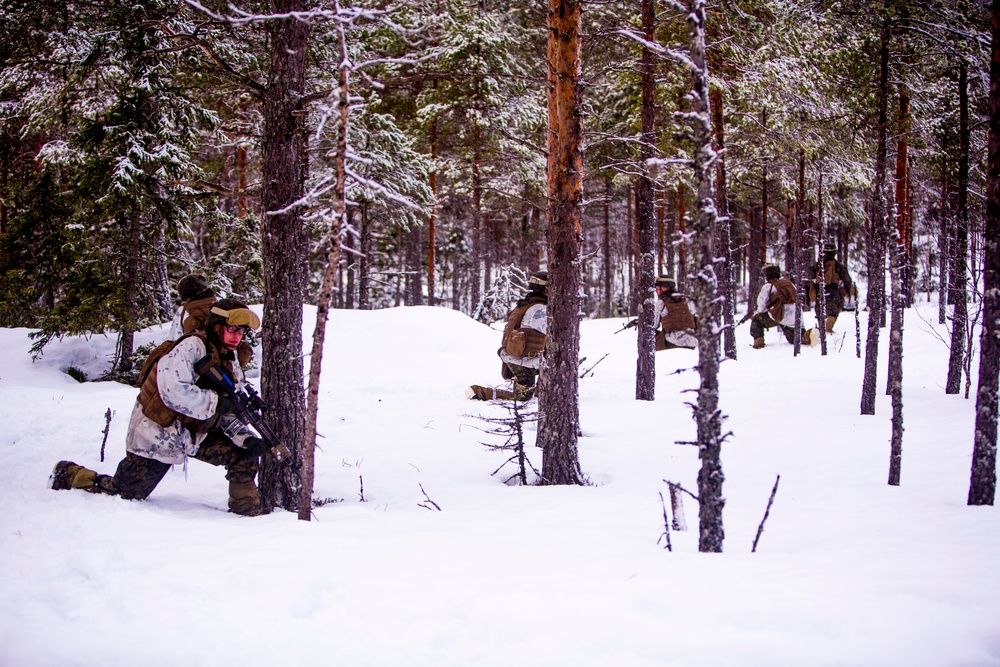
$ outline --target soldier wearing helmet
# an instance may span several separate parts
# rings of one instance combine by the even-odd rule
[[[126,439],[126,454],[113,476],[101,474],[69,461],[60,461],[53,470],[49,485],[55,490],[76,489],[140,500],[147,498],[174,464],[186,464],[189,457],[224,467],[229,485],[229,510],[237,514],[254,515],[260,513],[260,498],[254,479],[258,471],[260,456],[269,448],[236,418],[228,398],[207,387],[195,369],[197,363],[210,355],[228,374],[238,389],[243,385],[244,375],[236,357],[236,351],[248,331],[259,329],[260,319],[244,304],[231,298],[213,302],[203,327],[176,340],[164,343],[150,354],[140,375],[140,392],[130,418]]]

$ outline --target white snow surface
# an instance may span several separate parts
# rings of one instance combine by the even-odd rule
[[[696,493],[699,462],[694,425],[688,405],[698,381],[694,350],[657,352],[656,401],[635,401],[635,330],[615,335],[623,318],[581,322],[582,369],[609,353],[580,384],[580,464],[591,485],[579,487],[507,486],[502,481],[513,469],[490,475],[508,456],[481,444],[498,441],[477,416],[505,416],[502,406],[464,399],[469,383],[501,385],[497,355],[501,332],[445,308],[407,307],[370,312],[331,311],[322,379],[314,497],[333,501],[316,508],[309,523],[284,510],[252,519],[227,513],[225,471],[196,460],[174,468],[145,502],[46,488],[54,463],[66,458],[111,475],[120,459],[135,388],[110,382],[78,383],[64,372],[71,365],[96,378],[109,364],[114,337],[68,338],[53,343],[32,363],[27,329],[0,329],[0,665],[12,667],[74,666],[349,666],[353,667],[594,666],[871,666],[944,667],[1000,665],[1000,515],[995,507],[967,507],[975,400],[945,393],[948,330],[937,323],[936,304],[923,303],[906,312],[904,375],[905,430],[900,487],[888,486],[891,405],[885,390],[888,330],[882,330],[877,415],[859,415],[863,360],[856,357],[853,313],[843,313],[825,358],[817,345],[798,356],[774,329],[764,350],[753,350],[746,324],[738,330],[738,359],[722,363],[720,408],[726,414],[724,554],[698,553],[698,503],[685,496],[687,531],[671,531],[672,552],[664,548],[663,496],[669,479]],[[755,554],[751,547],[777,475],[781,482]],[[166,338],[165,324],[140,333],[138,344]],[[307,308],[303,339],[310,348],[316,309]],[[114,410],[103,463],[100,452],[107,409]],[[529,458],[541,469],[532,427]]]

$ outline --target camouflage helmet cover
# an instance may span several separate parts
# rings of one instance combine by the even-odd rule
[[[780,278],[781,274],[780,268],[775,264],[767,264],[762,267],[762,273],[765,278],[769,280]]]
[[[676,290],[676,282],[671,276],[661,275],[656,278],[654,282],[654,287],[664,287],[672,290]]]
[[[255,330],[260,328],[260,320],[257,315],[241,302],[235,299],[228,298],[217,301],[210,310],[205,324],[206,328],[221,324],[226,325],[243,326]]]

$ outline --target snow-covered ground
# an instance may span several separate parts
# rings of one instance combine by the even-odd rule
[[[27,330],[0,329],[0,660],[4,667],[90,666],[260,666],[440,667],[501,666],[879,666],[935,667],[1000,665],[1000,515],[995,507],[966,507],[973,438],[974,400],[944,394],[947,352],[934,303],[907,311],[904,370],[905,431],[901,487],[887,486],[891,407],[884,393],[887,331],[883,334],[877,415],[859,416],[863,361],[855,356],[853,315],[843,314],[828,357],[809,347],[797,358],[777,332],[769,332],[765,350],[752,351],[747,325],[738,330],[739,360],[721,365],[721,406],[733,435],[723,450],[726,536],[723,555],[697,553],[698,503],[686,497],[687,532],[670,532],[673,551],[664,550],[662,500],[668,479],[696,492],[697,450],[680,442],[695,437],[686,390],[697,385],[693,351],[658,352],[655,402],[634,401],[635,330],[613,335],[624,319],[581,322],[584,368],[609,353],[580,384],[583,437],[579,440],[580,465],[592,484],[585,487],[507,487],[492,473],[507,457],[480,444],[491,439],[478,415],[503,416],[501,406],[465,400],[469,383],[499,383],[499,332],[448,309],[417,307],[368,312],[334,311],[329,325],[321,401],[315,496],[329,501],[306,523],[286,511],[248,519],[227,513],[224,471],[195,460],[170,472],[146,502],[45,488],[53,464],[65,458],[111,474],[120,458],[135,389],[114,383],[78,383],[64,372],[71,364],[95,378],[109,361],[113,338],[70,338],[54,343],[32,364]],[[777,475],[779,488],[756,553],[751,546]],[[99,458],[107,409],[114,410],[104,463]],[[166,326],[143,332],[138,343],[165,338]],[[310,346],[315,309],[308,309],[304,336]],[[541,452],[532,446],[528,456],[540,468]]]

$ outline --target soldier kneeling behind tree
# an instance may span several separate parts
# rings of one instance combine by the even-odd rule
[[[782,277],[780,268],[772,263],[762,267],[762,273],[766,281],[758,294],[756,311],[752,316],[748,313],[747,317],[752,317],[750,332],[754,340],[753,346],[756,350],[765,347],[764,333],[767,328],[779,327],[789,343],[794,343],[795,307],[797,293],[794,285],[786,278]],[[815,331],[801,329],[801,342],[807,346],[815,343]]]
[[[205,322],[205,328],[183,336],[158,358],[148,360],[140,377],[140,392],[131,416],[126,437],[126,454],[113,476],[101,474],[69,461],[61,461],[54,467],[50,482],[52,490],[76,489],[139,500],[147,498],[172,465],[185,463],[188,456],[226,469],[226,478],[229,482],[229,510],[237,514],[252,516],[260,513],[260,496],[254,480],[259,468],[259,458],[270,448],[251,432],[233,415],[230,398],[206,387],[207,383],[195,370],[195,365],[208,355],[227,372],[237,387],[242,387],[244,375],[236,359],[235,351],[248,330],[260,328],[259,318],[244,304],[232,299],[222,299],[214,303]]]
[[[655,286],[657,297],[655,319],[660,325],[655,334],[655,351],[678,348],[692,349],[697,347],[697,339],[695,335],[696,320],[689,303],[684,295],[676,291],[676,280],[667,276],[659,276],[655,281]]]
[[[508,315],[500,347],[497,353],[502,360],[501,375],[506,380],[513,380],[513,392],[477,385],[470,386],[466,391],[466,397],[473,400],[486,400],[501,399],[526,401],[534,396],[536,379],[540,372],[547,332],[547,271],[538,271],[529,278],[529,290]]]

